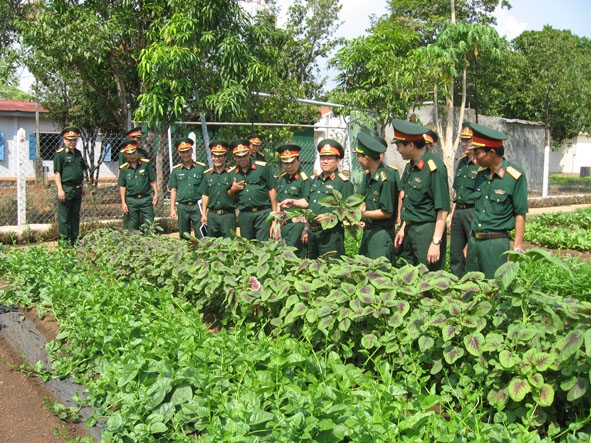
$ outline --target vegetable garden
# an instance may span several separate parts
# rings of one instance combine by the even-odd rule
[[[103,442],[151,441],[256,442],[388,442],[399,441],[484,442],[589,441],[591,437],[591,302],[591,263],[574,258],[560,259],[539,248],[511,254],[511,260],[498,270],[496,280],[486,280],[477,272],[459,279],[447,272],[429,272],[423,267],[392,268],[388,263],[357,256],[338,259],[300,260],[291,249],[272,242],[258,245],[244,240],[207,239],[188,243],[162,236],[144,237],[110,229],[87,234],[77,249],[35,247],[0,251],[0,270],[11,287],[0,294],[4,304],[32,307],[54,315],[61,328],[57,339],[48,345],[56,377],[71,376],[89,390],[84,402],[96,411],[86,424],[101,424]],[[584,210],[580,216],[568,215],[569,230],[587,216]]]

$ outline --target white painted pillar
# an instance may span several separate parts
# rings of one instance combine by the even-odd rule
[[[26,165],[28,158],[28,152],[29,150],[26,135],[26,131],[21,127],[17,132],[17,155],[18,159],[17,168],[17,224],[20,226],[26,224]]]
[[[549,177],[550,151],[550,146],[546,145],[544,151],[543,176],[542,197],[548,197],[549,189]]]

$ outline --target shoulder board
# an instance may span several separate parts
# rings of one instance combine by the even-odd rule
[[[287,173],[288,172],[284,172],[280,174],[279,177],[282,177],[286,175]]]
[[[173,170],[178,168],[181,167],[182,167],[182,163],[180,163],[176,165],[173,167]]]
[[[429,159],[427,163],[430,171],[432,172],[436,170],[437,170],[437,166],[435,161],[433,159]]]
[[[150,161],[150,159],[144,158],[143,157],[140,159],[142,163],[149,163]]]
[[[212,172],[214,168],[210,168],[205,171],[204,172],[204,173],[208,173]]]
[[[64,150],[63,146],[62,148],[58,149],[56,152],[58,153],[64,151]]]
[[[518,180],[521,176],[523,174],[512,166],[508,166],[506,170],[515,180]]]
[[[388,178],[386,172],[384,171],[380,171],[380,181],[382,182],[387,181]]]
[[[349,177],[348,177],[342,173],[340,171],[338,175],[341,180],[345,181],[349,181]]]
[[[233,171],[236,169],[236,166],[233,166],[229,168],[228,172],[232,172]]]
[[[201,166],[204,167],[206,166],[205,163],[197,161],[196,160],[196,164]]]
[[[118,167],[120,168],[118,169],[122,169],[128,166],[129,164],[130,163],[126,162],[124,163]]]
[[[258,166],[266,166],[267,164],[267,162],[261,161],[260,160],[253,162]]]
[[[477,172],[481,172],[487,170],[487,168],[485,167],[479,167],[477,171]]]
[[[309,178],[306,173],[302,171],[300,174],[301,177],[303,181],[305,181],[309,179]]]
[[[387,165],[387,167],[396,171],[398,171],[398,167],[397,169],[396,167],[391,165]]]

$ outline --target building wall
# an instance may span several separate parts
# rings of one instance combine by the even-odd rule
[[[580,134],[576,138],[566,141],[559,149],[551,151],[550,169],[550,173],[573,174],[579,175],[582,167],[591,167],[591,135],[587,134]]]

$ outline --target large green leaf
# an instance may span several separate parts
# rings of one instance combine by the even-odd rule
[[[567,392],[567,400],[572,402],[573,401],[580,398],[585,395],[588,390],[589,384],[588,380],[584,378],[577,378],[575,383],[573,387]]]
[[[507,388],[508,395],[510,396],[513,401],[519,402],[523,401],[526,395],[531,392],[531,387],[528,381],[518,377],[512,379]]]
[[[488,392],[487,397],[488,402],[494,407],[498,410],[503,410],[507,403],[509,398],[505,389],[500,389],[498,390],[492,390]]]
[[[479,356],[482,354],[482,350],[485,343],[484,336],[478,332],[473,334],[467,335],[464,338],[464,344],[467,351],[471,354],[475,356]]]
[[[521,361],[521,360],[514,352],[506,350],[502,350],[499,354],[499,361],[503,367],[507,368],[511,368]]]
[[[362,337],[361,342],[362,346],[366,349],[371,349],[375,347],[379,346],[379,341],[376,335],[372,333],[373,334],[366,334]]]
[[[463,357],[464,353],[464,349],[455,346],[451,346],[444,349],[443,355],[446,362],[451,365],[452,364],[456,362],[459,358]]]
[[[547,407],[551,406],[554,400],[555,391],[552,386],[548,384],[544,384],[536,395],[534,395],[534,399],[538,402],[539,405],[543,407]]]
[[[584,341],[583,337],[583,333],[579,330],[573,330],[557,343],[558,357],[560,361],[564,361],[568,359],[576,353],[581,347]]]

